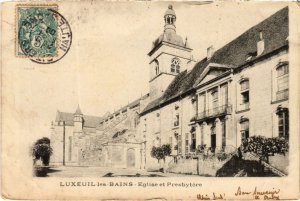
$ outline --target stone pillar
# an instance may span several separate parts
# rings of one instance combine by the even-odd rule
[[[209,95],[207,91],[205,91],[205,107],[204,111],[207,111],[207,113],[210,108],[209,107]]]
[[[222,148],[222,127],[221,123],[222,123],[219,118],[216,118],[215,122],[216,128],[216,148],[217,150],[221,150]]]
[[[218,92],[217,90],[218,98],[218,106],[217,107],[223,106],[221,105],[223,104],[219,101],[223,101],[221,99],[221,88],[219,84],[218,86]],[[217,145],[218,147],[218,144]]]
[[[233,151],[236,146],[235,147],[236,136],[233,134],[235,134],[235,130],[232,128],[234,128],[232,124],[232,116],[230,115],[226,115],[225,118],[225,138],[226,148],[226,152],[230,152]]]

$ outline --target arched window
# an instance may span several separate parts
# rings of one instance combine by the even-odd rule
[[[159,63],[155,58],[154,63],[155,71],[155,75],[158,75],[160,71],[159,68]]]
[[[177,58],[173,58],[171,62],[171,72],[176,73],[180,73],[180,65],[181,61]]]

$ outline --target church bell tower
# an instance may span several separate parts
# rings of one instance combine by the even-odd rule
[[[152,50],[147,54],[150,58],[150,79],[149,83],[150,87],[150,100],[153,100],[161,96],[175,77],[180,73],[186,70],[188,65],[193,59],[191,54],[192,50],[188,45],[187,38],[183,41],[182,37],[176,33],[176,22],[177,18],[174,10],[172,5],[169,5],[164,15],[164,31],[153,43]]]

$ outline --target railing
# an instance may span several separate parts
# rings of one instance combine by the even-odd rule
[[[289,93],[288,89],[287,89],[280,91],[276,92],[276,99],[277,101],[282,100],[288,99],[289,94],[288,91]]]
[[[232,105],[225,105],[217,107],[210,109],[206,110],[203,112],[198,113],[197,116],[197,120],[204,119],[202,118],[212,117],[224,114],[231,114],[232,107],[230,106]]]
[[[240,104],[239,110],[245,110],[249,109],[249,102],[244,103]]]

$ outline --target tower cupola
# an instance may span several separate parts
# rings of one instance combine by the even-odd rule
[[[168,8],[165,13],[164,18],[165,21],[164,32],[172,31],[170,32],[176,32],[176,24],[175,26],[176,19],[176,15],[172,5],[169,5]]]

